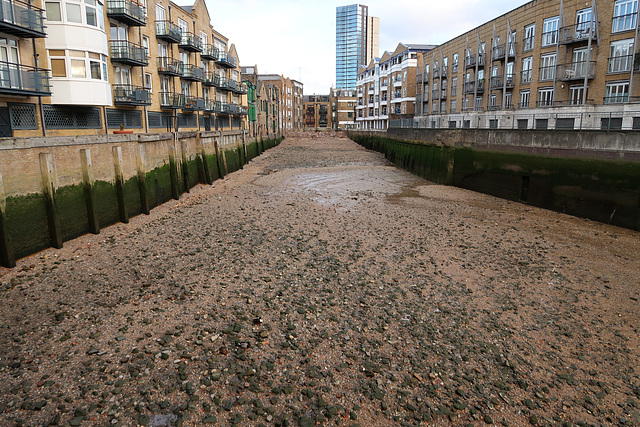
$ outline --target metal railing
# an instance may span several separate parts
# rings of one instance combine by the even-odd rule
[[[161,39],[167,41],[174,43],[179,43],[182,39],[182,33],[181,29],[177,25],[165,20],[160,21],[156,21],[156,36]]]
[[[148,56],[146,48],[131,42],[123,40],[114,40],[109,42],[110,48],[110,56],[112,61],[129,64],[130,65],[141,65],[145,66],[148,65]]]
[[[142,26],[146,25],[147,19],[147,15],[145,7],[129,0],[107,0],[107,16],[128,24],[136,26]]]
[[[157,62],[158,72],[161,74],[177,75],[181,75],[183,71],[183,63],[180,61],[172,58],[166,57],[158,57]]]
[[[595,69],[596,61],[578,61],[566,64],[559,64],[557,67],[557,80],[562,81],[581,80],[585,78],[592,79],[595,77]]]
[[[182,78],[186,80],[200,81],[204,81],[204,73],[203,69],[192,64],[184,64],[183,69]]]
[[[22,94],[45,95],[50,94],[50,81],[49,70],[42,69],[15,63],[0,61],[0,92],[7,94]]]
[[[626,55],[610,57],[608,59],[608,73],[625,73],[630,72],[633,64],[634,55],[630,54],[631,55]]]
[[[122,84],[113,85],[114,104],[127,105],[146,105],[150,104],[149,94],[149,90],[146,88],[138,86]]]
[[[18,0],[1,0],[0,11],[0,31],[25,37],[46,37],[44,22],[44,10],[22,1]]]
[[[181,94],[173,92],[160,92],[160,103],[162,108],[182,108],[186,105],[185,96]]]
[[[593,24],[589,22],[590,23],[583,23],[562,27],[560,28],[559,33],[559,38],[558,42],[561,44],[568,44],[577,43],[590,40],[588,38],[595,39],[595,29],[593,28]]]
[[[194,52],[198,52],[202,51],[202,46],[201,39],[193,33],[189,32],[182,32],[181,39],[179,43],[179,47],[185,50]]]

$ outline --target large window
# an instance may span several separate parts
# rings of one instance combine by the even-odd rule
[[[633,60],[633,39],[623,40],[615,41],[611,42],[610,52],[608,64],[608,73],[617,73],[630,72]]]
[[[606,86],[605,97],[604,101],[606,104],[611,103],[620,103],[628,101],[629,91],[629,81],[622,81],[620,82],[609,82]]]
[[[456,54],[453,54],[452,68],[452,73],[456,73],[458,70],[459,57],[458,53],[454,53]]]
[[[535,42],[535,24],[531,24],[531,25],[526,26],[524,30],[525,33],[523,43],[523,52],[527,52],[531,50],[533,50]]]
[[[103,2],[100,0],[69,0],[67,1],[49,1],[45,2],[46,17],[48,21],[55,22],[63,22],[81,24],[104,29]]]
[[[542,47],[557,44],[558,40],[559,17],[554,17],[552,18],[545,19],[543,23],[542,43]]]
[[[530,90],[526,89],[528,90],[521,90],[520,93],[520,98],[519,107],[521,108],[525,108],[529,107],[530,101]]]
[[[553,102],[554,88],[550,87],[545,87],[547,88],[539,88],[538,91],[538,106],[543,107],[548,106],[552,106]]]
[[[106,56],[97,53],[75,50],[50,49],[48,52],[52,73],[52,77],[68,77],[79,79],[108,80],[106,62]]]
[[[522,64],[521,79],[521,83],[524,84],[529,83],[531,82],[532,74],[532,57],[525,57],[527,58],[523,58]]]
[[[624,31],[635,30],[637,15],[638,0],[619,0],[615,2],[614,10],[614,14],[612,22],[612,33]]]
[[[554,80],[555,76],[555,70],[556,54],[554,53],[552,54],[546,54],[541,56],[540,64],[540,68],[539,81],[545,81]]]

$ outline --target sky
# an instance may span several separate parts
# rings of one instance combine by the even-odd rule
[[[241,66],[257,65],[260,74],[279,74],[303,82],[305,94],[328,94],[331,87],[335,87],[335,17],[336,7],[356,3],[348,1],[320,0],[205,0],[214,28],[229,39],[229,43],[235,43]],[[369,15],[380,17],[379,57],[386,51],[393,52],[399,43],[430,44],[441,44],[483,23],[501,15],[527,2],[527,0],[368,0],[360,3],[369,6]],[[181,0],[177,4],[188,4],[192,2]]]

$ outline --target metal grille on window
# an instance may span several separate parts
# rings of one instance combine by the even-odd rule
[[[137,110],[130,110],[107,109],[107,122],[108,128],[119,128],[121,123],[125,128],[142,128],[142,112]]]
[[[178,117],[178,126],[181,128],[193,128],[197,127],[197,116],[193,114],[179,114]]]
[[[171,113],[152,112],[148,112],[149,128],[163,128],[171,131],[173,122]]]
[[[37,124],[35,104],[9,104],[9,108],[11,124],[11,129],[18,130],[37,129]]]
[[[43,105],[43,107],[45,129],[101,129],[101,116],[99,108],[87,107],[69,107],[49,105]]]

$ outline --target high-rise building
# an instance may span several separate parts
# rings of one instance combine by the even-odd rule
[[[378,56],[379,18],[368,16],[368,6],[359,4],[336,7],[336,88],[341,89],[355,89],[358,70],[361,65],[367,65],[371,59]]]

